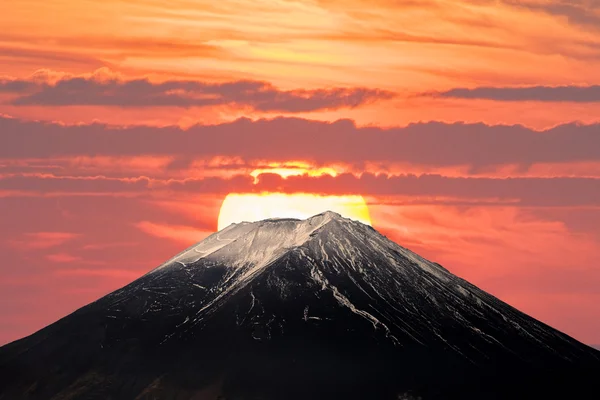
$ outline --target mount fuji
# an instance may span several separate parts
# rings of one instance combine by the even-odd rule
[[[528,316],[446,270],[386,238],[371,227],[328,211],[305,220],[275,219],[234,224],[214,234],[122,288],[78,310],[34,334],[0,348],[0,399],[209,399],[213,400],[380,399],[600,399],[600,352]]]

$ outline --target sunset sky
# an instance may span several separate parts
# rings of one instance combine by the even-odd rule
[[[393,240],[435,262],[525,312],[588,344],[600,344],[600,0],[220,0],[16,0],[3,3],[0,23],[0,345],[29,334],[129,282],[216,230],[222,201],[230,193],[277,193],[328,196],[364,197],[373,226]]]

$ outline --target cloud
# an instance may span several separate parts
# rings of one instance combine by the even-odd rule
[[[600,1],[594,0],[547,0],[543,1],[519,0],[502,0],[507,4],[515,7],[527,9],[533,11],[539,11],[551,15],[565,18],[570,23],[574,25],[583,25],[589,28],[598,28],[600,21]]]
[[[96,123],[69,126],[53,123],[36,122],[0,117],[0,159],[22,159],[83,156],[163,156],[202,159],[220,156],[234,158],[247,162],[253,160],[276,162],[286,162],[290,160],[304,160],[316,164],[347,163],[362,169],[367,161],[380,162],[403,162],[415,165],[444,166],[470,166],[475,169],[510,164],[526,167],[536,163],[559,163],[593,161],[600,161],[600,124],[588,125],[566,124],[542,131],[537,131],[521,126],[431,122],[411,124],[404,127],[383,128],[377,127],[357,127],[351,119],[326,122],[295,118],[283,118],[252,120],[245,118],[217,125],[196,125],[189,128],[140,126],[116,127]],[[90,188],[97,187],[95,182],[90,182]],[[147,185],[144,181],[130,184]]]
[[[425,95],[430,96],[447,98],[470,99],[481,99],[499,101],[525,101],[558,102],[593,103],[600,102],[600,85],[593,85],[591,86],[558,86],[554,87],[548,86],[516,87],[491,87],[463,88],[454,88],[446,91],[425,93]]]
[[[0,176],[0,191],[30,191],[38,193],[85,193],[89,194],[134,193],[144,193],[149,194],[153,191],[169,190],[196,193],[209,193],[213,194],[226,193],[234,191],[251,191],[253,187],[252,183],[254,178],[250,176],[235,176],[231,178],[219,178],[215,177],[180,179],[182,180],[171,179],[161,180],[144,177],[116,178],[101,176],[58,176],[51,174],[13,174],[5,176]]]
[[[72,254],[64,253],[58,253],[54,254],[48,254],[45,258],[53,262],[59,263],[63,263],[80,262],[83,260],[81,257],[70,255]]]
[[[26,233],[21,236],[23,238],[16,240],[11,240],[7,243],[13,247],[24,250],[41,249],[47,249],[58,246],[68,241],[80,236],[79,234],[67,232],[35,232],[31,233]]]
[[[264,173],[259,175],[256,184],[252,176],[238,175],[231,178],[200,178],[153,180],[142,178],[121,179],[98,177],[91,179],[69,177],[39,176],[12,176],[8,178],[0,178],[0,190],[49,194],[96,194],[115,195],[127,193],[131,195],[159,198],[166,198],[176,193],[191,195],[225,195],[232,192],[249,193],[272,192],[295,193],[317,193],[327,195],[358,194],[385,197],[390,196],[402,196],[411,198],[415,201],[444,203],[457,200],[485,202],[489,204],[507,204],[534,206],[600,206],[600,179],[567,177],[545,178],[492,178],[450,177],[434,174],[410,175],[393,175],[365,173],[359,176],[349,173],[343,173],[334,177],[330,175],[316,176],[301,175],[284,178],[277,174]],[[167,227],[160,229],[142,225],[147,232],[167,232]],[[178,236],[170,233],[168,237]]]
[[[504,179],[449,177],[425,174],[420,176],[413,175],[391,176],[365,173],[359,177],[352,174],[342,174],[335,177],[325,175],[320,177],[296,176],[285,179],[273,174],[268,174],[262,186],[262,175],[259,175],[258,190],[271,191],[320,193],[325,194],[365,194],[375,196],[400,196],[437,198],[492,199],[497,203],[513,202],[520,205],[539,206],[591,206],[600,205],[600,179],[588,178],[508,178]]]
[[[161,82],[153,82],[147,79],[125,79],[112,77],[101,79],[91,76],[66,77],[53,83],[38,80],[6,79],[0,81],[0,92],[10,93],[17,96],[10,103],[17,106],[109,106],[126,108],[135,107],[180,107],[184,108],[223,105],[233,105],[241,107],[248,107],[261,112],[288,112],[293,113],[356,107],[380,100],[386,100],[394,97],[394,93],[385,90],[364,88],[340,88],[281,90],[266,82],[246,80],[218,83],[213,83],[185,80],[173,80]]]
[[[435,44],[457,46],[476,47],[502,49],[519,49],[519,46],[513,43],[504,43],[496,42],[474,38],[455,38],[442,35],[438,37],[434,36],[419,35],[383,29],[380,28],[367,31],[361,30],[357,32],[343,32],[326,35],[319,33],[309,34],[308,37],[345,42],[383,43],[388,42]]]
[[[58,253],[53,253],[45,255],[44,258],[54,263],[61,264],[91,265],[104,266],[108,263],[99,260],[95,258],[86,258],[72,254],[68,252],[60,252]],[[79,249],[79,247],[75,247],[71,250]]]
[[[573,25],[578,25],[587,28],[597,28],[600,23],[600,1],[596,0],[462,0],[456,4],[450,3],[455,7],[463,6],[464,13],[468,15],[470,5],[482,6],[486,5],[492,7],[497,12],[501,12],[500,3],[511,7],[517,10],[525,10],[533,12],[546,14],[552,16],[564,19]],[[411,1],[383,0],[379,0],[388,7],[399,7],[404,8],[409,7],[430,8],[444,10],[444,2],[429,1],[415,2]]]
[[[48,192],[67,192],[72,191],[90,193],[98,193],[136,191],[147,190],[150,188],[150,179],[145,177],[127,178],[110,178],[102,176],[89,176],[67,177],[56,176],[51,174],[35,174],[31,175],[11,175],[0,177],[0,189],[23,191]]]
[[[55,53],[60,53],[56,50],[70,50],[76,53],[84,49],[89,53],[102,54],[106,57],[120,59],[127,57],[141,57],[150,55],[154,58],[169,57],[198,57],[229,59],[233,57],[229,52],[218,46],[205,42],[181,40],[173,37],[168,39],[155,37],[107,36],[98,35],[94,36],[70,35],[54,36],[48,35],[40,36],[33,34],[18,34],[1,32],[0,37],[0,42],[10,43],[21,48],[34,46],[46,49],[44,54],[49,56]],[[28,57],[28,53],[23,54]]]
[[[124,247],[129,247],[138,246],[139,244],[140,243],[132,242],[117,242],[113,243],[99,243],[87,244],[83,246],[82,247],[83,250],[105,250],[113,248]]]
[[[5,58],[14,60],[22,65],[34,61],[52,62],[54,66],[63,65],[84,67],[87,68],[98,68],[106,65],[106,63],[96,58],[85,55],[69,53],[58,50],[53,50],[35,49],[13,46],[6,46],[0,45],[0,59]]]
[[[149,221],[141,221],[134,224],[136,227],[147,234],[161,238],[165,238],[188,244],[188,245],[202,240],[214,231],[208,231],[200,230],[194,227],[188,226],[161,224],[154,223]]]
[[[132,270],[122,269],[90,269],[78,268],[76,269],[62,269],[54,270],[53,274],[60,276],[70,276],[75,277],[77,276],[90,277],[123,278],[130,280],[133,280],[138,278],[147,271]]]

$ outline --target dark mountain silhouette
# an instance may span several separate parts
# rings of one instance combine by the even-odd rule
[[[0,399],[225,399],[229,400],[346,399],[599,399],[600,352],[522,313],[435,264],[387,239],[370,227],[328,212],[303,220],[283,219],[235,224],[211,236],[128,285],[88,305],[32,335],[0,348]]]

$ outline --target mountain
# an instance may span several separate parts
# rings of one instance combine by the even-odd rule
[[[600,352],[526,315],[430,261],[393,242],[370,227],[327,211],[306,220],[276,219],[232,225],[198,243],[128,285],[84,307],[32,335],[0,348],[0,399],[219,399],[226,400],[351,399],[504,399],[599,398]]]

